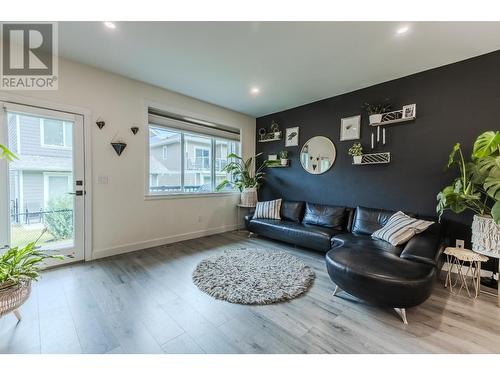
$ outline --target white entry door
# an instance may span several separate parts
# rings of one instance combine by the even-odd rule
[[[22,246],[37,239],[40,248],[65,256],[64,262],[84,260],[84,211],[85,203],[83,116],[28,106],[0,102],[0,143],[5,145],[19,158],[11,162],[0,161],[0,248]],[[62,263],[58,259],[45,262],[47,266]]]

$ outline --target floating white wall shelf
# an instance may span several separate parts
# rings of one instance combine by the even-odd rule
[[[379,122],[370,124],[370,126],[382,126],[399,123],[413,120],[416,118],[415,113],[416,112],[413,112],[413,116],[404,117],[403,109],[395,111],[389,112],[382,114],[382,120]],[[415,108],[416,110],[416,106],[414,103]]]
[[[390,152],[384,152],[382,153],[363,154],[362,157],[361,163],[353,163],[353,165],[360,165],[379,164],[383,164],[390,163],[391,157],[391,156]]]
[[[260,139],[257,141],[261,143],[272,142],[282,140],[282,131],[274,133],[269,133],[264,136],[264,139]]]

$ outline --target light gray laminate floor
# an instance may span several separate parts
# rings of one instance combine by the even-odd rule
[[[23,319],[18,325],[12,313],[0,320],[0,353],[428,353],[481,353],[500,352],[500,312],[494,297],[482,296],[476,301],[451,294],[438,282],[431,297],[423,305],[407,310],[409,325],[404,325],[393,310],[372,307],[344,293],[337,297],[331,296],[334,286],[327,275],[322,254],[257,237],[248,239],[246,232],[231,232],[113,257],[97,261],[62,267],[44,272],[41,280],[34,286],[32,296],[22,308]],[[306,295],[290,302],[264,306],[243,306],[216,300],[200,292],[191,281],[191,273],[197,263],[206,256],[231,248],[257,248],[282,249],[298,256],[315,269],[316,282]]]

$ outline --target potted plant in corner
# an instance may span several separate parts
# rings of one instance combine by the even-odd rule
[[[358,142],[359,143],[354,143],[348,151],[348,154],[352,156],[353,156],[353,163],[356,164],[361,164],[362,160],[362,156],[363,154],[362,150],[362,145]]]
[[[440,217],[447,208],[456,213],[460,213],[468,209],[475,213],[472,225],[472,236],[473,250],[480,253],[493,254],[497,257],[500,252],[500,131],[489,131],[480,135],[475,141],[471,161],[466,162],[459,143],[455,144],[449,157],[448,168],[454,165],[458,166],[460,174],[451,184],[443,189],[437,196],[438,201],[437,210]]]
[[[44,229],[36,241],[28,243],[25,247],[16,247],[10,248],[0,256],[0,317],[8,313],[13,312],[20,321],[22,319],[18,309],[28,298],[31,292],[31,282],[38,279],[39,275],[40,265],[44,260],[50,258],[63,259],[63,255],[51,255],[40,249],[36,245],[38,241],[45,233],[47,229]]]
[[[370,125],[375,124],[382,122],[382,118],[383,114],[390,111],[392,106],[390,103],[377,104],[373,104],[365,103],[364,106],[369,116],[369,123]]]
[[[287,166],[288,164],[288,151],[286,150],[281,150],[278,155],[280,159],[281,163],[281,166]]]
[[[232,180],[225,179],[216,187],[216,191],[220,191],[229,186],[236,187],[241,193],[241,204],[245,206],[255,206],[257,202],[257,190],[264,180],[265,173],[263,171],[266,167],[276,163],[276,161],[268,160],[264,160],[260,167],[255,168],[257,158],[262,155],[262,152],[246,160],[233,153],[227,156],[229,163],[221,170],[232,175]]]
[[[23,247],[8,248],[3,254],[0,254],[0,317],[8,313],[13,312],[19,320],[22,319],[18,309],[29,297],[31,290],[31,281],[37,279],[40,263],[47,258],[55,258],[62,259],[62,255],[50,255],[37,248],[36,244],[41,237],[45,234],[46,230],[45,228],[36,241],[29,243]],[[4,159],[8,161],[12,161],[18,158],[10,151],[4,145],[0,144],[0,160]]]

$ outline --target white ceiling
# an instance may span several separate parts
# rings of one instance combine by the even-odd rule
[[[84,63],[257,117],[347,92],[500,49],[500,22],[232,22],[116,22],[116,30],[107,29],[101,22],[60,22],[59,27],[60,55]],[[407,33],[398,36],[396,30],[403,25],[410,26]],[[252,96],[249,90],[255,86],[260,87],[260,95]]]

